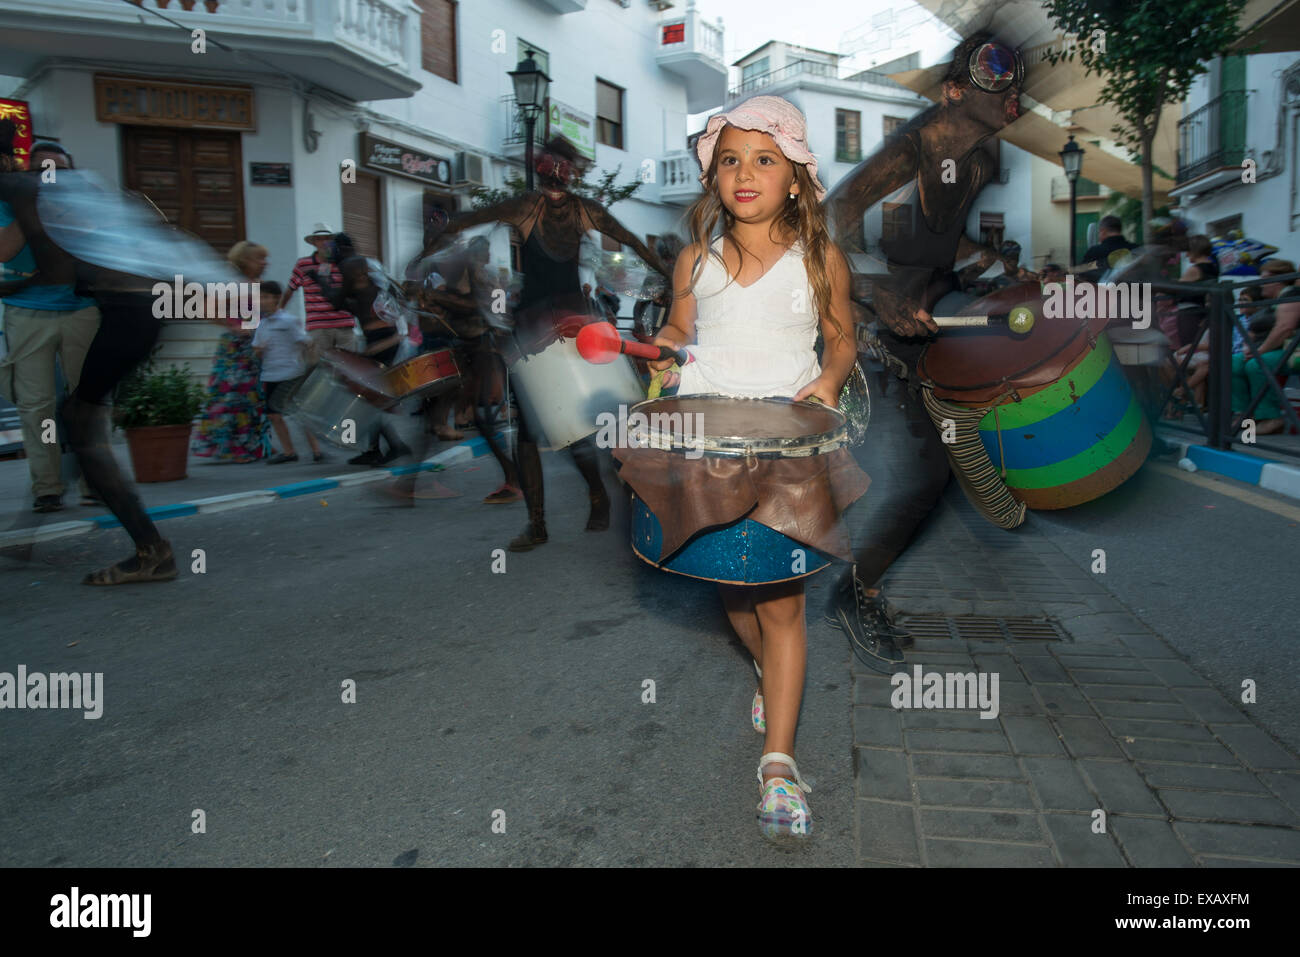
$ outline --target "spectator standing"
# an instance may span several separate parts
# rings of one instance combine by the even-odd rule
[[[8,392],[19,414],[36,513],[62,510],[65,485],[62,477],[61,434],[51,443],[46,423],[56,421],[56,359],[60,362],[69,393],[76,388],[87,352],[100,326],[101,316],[95,301],[74,293],[75,262],[55,246],[49,254],[66,265],[62,276],[38,273],[34,253],[23,238],[9,204],[0,201],[0,261],[6,262],[7,272],[35,274],[31,281],[3,299],[8,354],[0,364],[0,390]],[[39,142],[31,150],[31,167],[39,171],[48,159],[56,169],[73,169],[72,157],[57,143]],[[0,161],[5,175],[17,171],[10,144],[0,144]],[[83,487],[82,505],[99,505],[88,486]]]
[[[334,305],[326,294],[322,282],[337,287],[342,285],[342,276],[333,246],[335,233],[326,223],[316,223],[314,230],[303,239],[316,250],[295,262],[290,279],[279,306],[285,308],[297,288],[303,289],[307,332],[312,336],[312,351],[308,363],[314,365],[322,353],[330,349],[356,351],[355,325],[357,320],[351,313]]]
[[[233,317],[226,322],[227,330],[221,334],[208,385],[208,395],[192,448],[194,455],[225,462],[248,463],[268,457],[271,452],[270,427],[266,416],[260,382],[260,365],[252,344],[253,330],[243,330],[241,318]],[[227,258],[251,285],[257,282],[268,265],[268,253],[265,247],[245,240],[232,246]]]
[[[270,465],[296,462],[298,458],[285,417],[290,399],[305,377],[307,370],[307,358],[312,340],[301,320],[288,310],[276,309],[283,292],[281,286],[274,282],[262,282],[260,290],[262,315],[251,344],[261,360],[262,386],[271,423],[282,450],[267,461]],[[311,430],[304,430],[315,462],[325,461],[326,457]]]
[[[1135,245],[1124,238],[1122,230],[1122,222],[1117,216],[1107,215],[1100,220],[1098,226],[1099,243],[1087,248],[1080,263],[1100,262],[1109,264],[1110,256],[1117,251],[1135,249]],[[1080,279],[1095,283],[1099,282],[1106,269],[1095,269],[1081,274]]]

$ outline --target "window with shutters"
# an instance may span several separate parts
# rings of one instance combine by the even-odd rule
[[[599,143],[619,149],[624,149],[623,124],[624,90],[598,78],[596,82],[597,120],[597,139]]]
[[[453,83],[458,83],[457,34],[457,12],[458,3],[454,0],[415,0],[421,11],[421,40],[423,69]]]
[[[836,109],[836,161],[858,163],[861,159],[861,112],[855,111]]]
[[[906,121],[904,118],[889,116],[882,117],[883,125],[883,136],[887,138],[903,126]]]

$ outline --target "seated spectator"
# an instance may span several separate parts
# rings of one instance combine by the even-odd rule
[[[1232,377],[1233,412],[1239,415],[1234,427],[1238,427],[1253,396],[1263,390],[1262,396],[1252,414],[1256,421],[1256,433],[1265,435],[1282,432],[1286,425],[1276,393],[1266,386],[1267,380],[1279,372],[1282,358],[1295,336],[1300,322],[1300,289],[1292,280],[1265,283],[1260,285],[1263,300],[1280,299],[1288,300],[1261,309],[1253,316],[1248,330],[1251,340],[1243,354],[1233,356]],[[1270,259],[1261,266],[1261,277],[1284,275],[1296,272],[1295,265],[1288,260]]]
[[[1203,283],[1219,280],[1219,264],[1213,254],[1210,240],[1205,235],[1195,235],[1188,238],[1188,254],[1189,264],[1178,281],[1189,283]],[[1204,292],[1177,296],[1178,319],[1177,326],[1178,346],[1189,346],[1197,340],[1208,311]]]

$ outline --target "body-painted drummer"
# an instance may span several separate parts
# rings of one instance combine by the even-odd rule
[[[833,408],[855,360],[847,260],[831,241],[819,201],[825,191],[817,178],[817,162],[807,145],[804,117],[792,104],[778,97],[759,96],[711,119],[697,145],[704,193],[688,213],[692,242],[676,260],[672,312],[654,343],[678,350],[689,344],[692,358],[682,369],[678,396],[709,393],[751,398],[815,399]],[[665,461],[666,451],[634,448],[616,451],[623,477],[675,540],[688,534],[723,535],[728,530],[682,527],[700,503],[722,496],[757,496],[757,505],[745,515],[767,515],[762,528],[774,531],[782,567],[759,584],[740,584],[709,575],[718,585],[729,620],[753,659],[761,684],[752,702],[752,724],[765,738],[758,769],[760,831],[771,841],[797,844],[811,833],[811,811],[793,753],[806,667],[804,573],[789,557],[804,548],[848,560],[849,541],[837,514],[866,490],[868,479],[844,450],[796,459],[732,459],[707,463]],[[813,347],[819,330],[826,344],[820,363]],[[650,367],[665,371],[672,361],[655,361]]]
[[[877,584],[884,572],[904,550],[936,504],[951,474],[946,450],[922,403],[916,369],[921,350],[938,329],[930,315],[935,303],[958,286],[953,270],[955,262],[979,254],[981,271],[996,262],[999,252],[970,240],[964,232],[968,214],[981,189],[997,174],[996,160],[985,144],[1019,115],[1019,95],[1024,73],[1019,53],[980,33],[959,45],[943,82],[942,100],[907,123],[835,187],[825,203],[836,240],[850,251],[868,209],[898,191],[910,191],[910,198],[898,198],[913,215],[909,228],[881,240],[890,274],[874,283],[872,304],[884,326],[879,339],[887,368],[906,383],[900,394],[909,435],[894,436],[900,495],[875,499],[854,517],[864,539],[855,543],[856,568],[834,590],[826,617],[847,631],[865,661],[900,662],[898,647],[911,643],[911,636],[892,622]]]
[[[34,285],[76,285],[96,301],[103,319],[86,355],[77,384],[62,408],[63,426],[86,481],[131,537],[137,551],[126,559],[85,576],[83,584],[96,585],[167,581],[179,575],[170,543],[162,537],[118,463],[110,445],[110,404],[115,386],[152,353],[164,323],[155,307],[154,280],[173,276],[171,263],[153,263],[153,277],[93,264],[69,254],[53,240],[41,217],[38,199],[44,190],[70,190],[69,183],[85,183],[71,173],[44,184],[41,170],[0,174],[0,200],[11,208],[15,224],[35,259]],[[93,217],[94,213],[65,205],[59,216],[73,222],[51,222],[50,231],[60,225],[63,234],[80,232],[100,262],[123,261],[123,268],[140,269],[139,261],[131,259],[138,236],[90,228],[77,214]]]
[[[523,285],[515,315],[515,337],[525,355],[539,352],[556,339],[560,325],[589,312],[579,277],[579,247],[585,233],[596,231],[628,246],[651,267],[668,277],[657,256],[598,203],[573,194],[568,188],[581,157],[563,138],[553,138],[534,162],[542,188],[471,213],[453,222],[444,235],[444,239],[474,225],[499,221],[516,227],[523,241]],[[528,527],[508,545],[511,551],[527,551],[547,541],[544,511],[544,485],[539,451],[530,412],[521,407],[516,454],[517,471],[529,513]],[[569,446],[570,454],[588,486],[590,506],[587,530],[595,531],[608,529],[610,500],[600,476],[599,461],[593,439],[589,437]]]

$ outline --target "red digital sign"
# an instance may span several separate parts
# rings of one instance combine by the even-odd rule
[[[665,25],[662,30],[662,45],[665,45],[684,42],[685,24],[683,23]]]
[[[28,169],[33,139],[29,104],[25,101],[0,99],[0,120],[9,119],[16,125],[16,131],[14,142],[14,156],[20,169]]]

